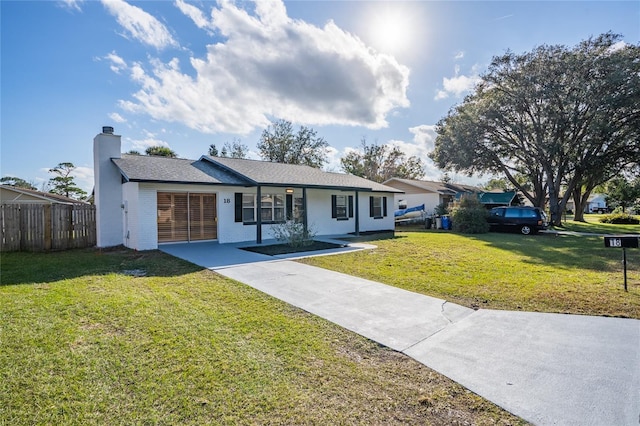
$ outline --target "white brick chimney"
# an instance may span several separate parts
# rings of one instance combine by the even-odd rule
[[[113,127],[104,126],[101,133],[96,136],[93,142],[94,164],[94,197],[96,208],[97,234],[97,247],[109,247],[123,244],[122,191],[121,174],[111,159],[121,157],[121,135],[115,135]]]

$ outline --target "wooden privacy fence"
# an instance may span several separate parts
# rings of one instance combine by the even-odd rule
[[[44,251],[91,247],[96,245],[96,215],[95,206],[91,205],[35,204],[14,204],[0,204],[0,225],[1,251]]]

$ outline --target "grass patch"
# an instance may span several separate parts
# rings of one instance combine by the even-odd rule
[[[129,424],[520,424],[524,422],[413,360],[255,290],[157,251],[147,252],[80,250],[47,254],[3,253],[1,267],[0,308],[0,425],[55,424],[78,425]]]
[[[612,224],[599,222],[600,219],[606,215],[600,214],[585,214],[584,218],[586,222],[577,222],[573,220],[571,216],[565,221],[563,221],[563,227],[553,228],[559,230],[564,230],[578,232],[585,232],[601,234],[640,234],[640,225],[626,224]],[[636,218],[640,218],[637,215]]]
[[[286,254],[311,251],[315,251],[331,249],[343,247],[344,246],[332,243],[319,241],[312,241],[311,244],[295,247],[288,244],[276,244],[260,246],[255,246],[243,248],[243,250],[272,256]]]
[[[469,236],[443,231],[433,231],[416,228],[412,231],[396,231],[396,238],[376,241],[377,249],[355,252],[342,255],[302,259],[301,262],[381,282],[408,290],[448,300],[468,307],[640,318],[640,249],[627,249],[628,275],[628,292],[623,291],[622,250],[605,248],[602,237],[555,236],[551,235],[523,236],[518,234],[492,233]]]

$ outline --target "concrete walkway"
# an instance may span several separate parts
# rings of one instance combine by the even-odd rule
[[[631,319],[487,310],[476,311],[438,299],[414,293],[379,283],[294,262],[251,253],[229,245],[221,246],[214,243],[162,245],[162,250],[239,281],[405,354],[454,380],[474,392],[532,423],[542,425],[638,425],[640,421],[640,321]],[[352,250],[358,247],[348,247],[340,250]]]

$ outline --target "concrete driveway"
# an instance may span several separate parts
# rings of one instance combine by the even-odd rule
[[[200,250],[193,249],[197,244],[162,246],[162,250],[241,282],[410,356],[427,366],[449,377],[474,392],[532,423],[543,425],[638,425],[640,421],[640,320],[540,313],[483,310],[477,311],[438,299],[414,293],[379,283],[286,260],[276,260],[225,245],[200,243]]]

